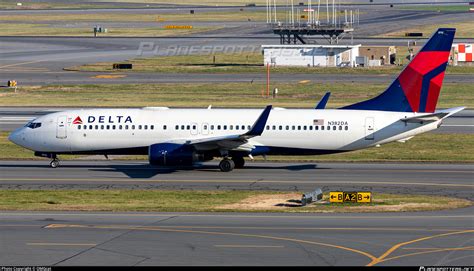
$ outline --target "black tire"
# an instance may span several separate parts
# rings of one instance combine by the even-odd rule
[[[219,167],[222,172],[229,172],[233,170],[235,166],[234,161],[233,161],[229,159],[224,159],[219,163]]]
[[[241,156],[234,156],[236,157],[232,157],[232,159],[235,165],[235,168],[242,169],[240,168],[244,168],[245,162],[244,158]]]
[[[51,168],[55,168],[59,167],[59,160],[52,160],[50,164]]]

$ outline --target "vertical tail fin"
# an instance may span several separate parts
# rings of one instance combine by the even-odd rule
[[[456,29],[452,28],[439,28],[432,36],[415,57],[405,68],[390,86],[382,93],[377,97],[361,102],[341,108],[342,109],[369,110],[394,111],[403,112],[434,112],[436,107],[446,68],[450,52]]]

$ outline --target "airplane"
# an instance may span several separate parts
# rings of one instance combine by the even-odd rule
[[[464,109],[460,107],[442,110],[435,110],[455,33],[455,28],[439,28],[387,89],[376,97],[337,109],[324,109],[330,93],[327,93],[314,109],[296,109],[274,108],[270,105],[262,109],[214,109],[210,106],[206,109],[172,109],[165,107],[147,107],[139,109],[92,109],[72,110],[48,114],[37,118],[11,133],[9,140],[20,146],[34,151],[35,155],[52,159],[50,166],[54,168],[59,166],[58,155],[65,154],[136,155],[148,155],[150,164],[158,166],[190,166],[197,162],[208,161],[217,157],[222,158],[219,164],[220,171],[228,172],[236,168],[243,168],[247,156],[251,158],[258,155],[315,155],[346,152],[377,146],[395,141],[404,142],[419,134],[439,128],[444,119]]]

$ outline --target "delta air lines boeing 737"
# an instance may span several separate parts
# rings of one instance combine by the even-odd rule
[[[274,108],[270,105],[263,109],[171,109],[163,107],[150,107],[139,109],[88,109],[59,112],[39,117],[12,133],[8,138],[14,143],[34,151],[36,156],[52,158],[51,167],[59,166],[58,154],[77,154],[128,155],[133,154],[148,155],[150,164],[160,166],[182,166],[221,157],[219,168],[225,172],[244,167],[244,156],[252,157],[258,155],[313,155],[345,152],[367,148],[395,141],[403,142],[417,135],[439,128],[445,118],[464,109],[463,107],[436,111],[436,106],[456,29],[440,28],[433,35],[416,56],[386,90],[374,98],[337,109],[324,109],[328,96],[324,97],[315,109],[294,109]]]

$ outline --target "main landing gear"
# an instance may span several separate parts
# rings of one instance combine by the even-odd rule
[[[235,168],[243,168],[245,163],[245,161],[243,157],[239,156],[236,156],[231,159],[230,159],[227,157],[226,157],[219,163],[219,167],[222,172],[229,172],[233,170]]]

